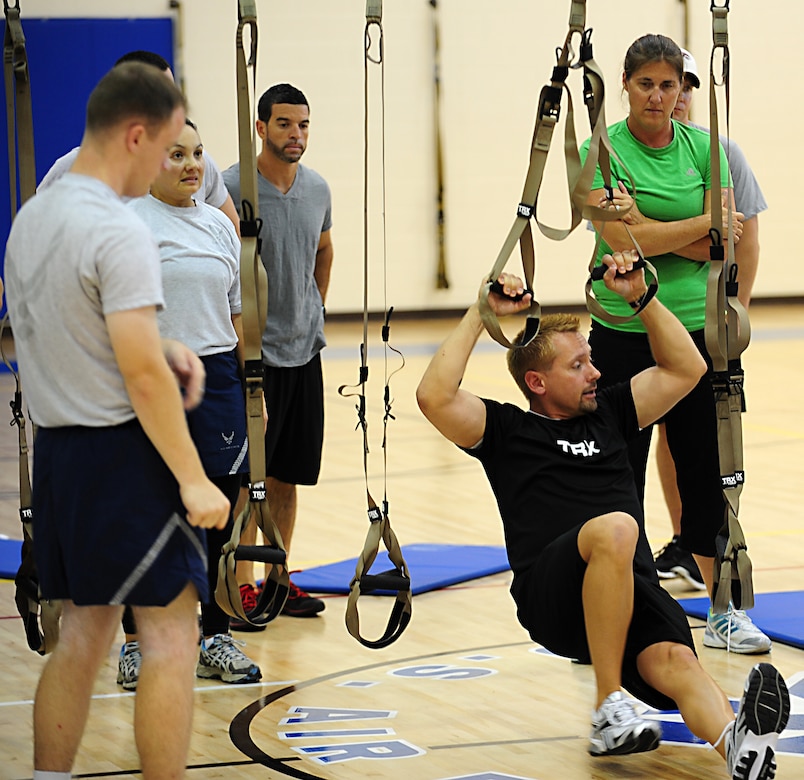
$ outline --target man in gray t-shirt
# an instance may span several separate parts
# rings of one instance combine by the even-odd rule
[[[63,600],[60,637],[43,670],[34,702],[34,778],[68,779],[84,730],[95,678],[106,660],[125,605],[133,607],[142,641],[142,669],[150,684],[138,688],[137,712],[159,713],[159,717],[138,717],[134,730],[144,777],[177,777],[184,774],[192,719],[193,674],[198,652],[197,601],[207,590],[204,528],[224,528],[230,503],[206,476],[188,429],[184,409],[197,405],[203,392],[203,365],[187,346],[160,339],[156,314],[163,301],[158,250],[146,226],[120,200],[145,195],[185,122],[183,95],[152,66],[129,62],[113,68],[90,94],[82,146],[71,172],[49,190],[28,200],[13,223],[5,254],[8,305],[20,371],[32,421],[38,425],[33,468],[34,549],[42,598]],[[183,404],[177,377],[186,390]]]
[[[256,127],[263,144],[257,158],[259,215],[262,222],[261,255],[268,277],[267,317],[262,340],[262,356],[265,369],[265,394],[268,422],[265,439],[267,480],[266,490],[273,517],[289,553],[296,514],[296,485],[317,483],[323,442],[324,407],[320,352],[324,345],[324,307],[333,257],[330,187],[320,175],[298,162],[306,149],[309,126],[309,106],[303,93],[286,83],[269,88],[259,99]],[[292,583],[284,614],[301,617],[314,615],[324,609],[324,602],[298,590]],[[237,575],[247,610],[255,597],[253,564],[240,561]],[[223,172],[224,180],[238,210],[241,202],[240,167],[238,163]],[[232,628],[246,628],[235,621]],[[252,523],[246,533],[256,532]],[[245,534],[242,542],[253,543]]]

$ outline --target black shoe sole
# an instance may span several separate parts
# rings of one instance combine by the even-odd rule
[[[706,590],[706,585],[700,577],[699,572],[697,577],[690,572],[685,566],[677,566],[672,569],[675,576],[682,577],[689,585],[697,590]]]
[[[320,613],[324,611],[323,605],[320,609],[294,610],[283,609],[280,614],[291,617],[304,618],[309,618],[317,616]]]
[[[256,625],[243,621],[238,621],[230,620],[229,628],[234,631],[249,632],[257,632],[264,631],[267,626],[265,625]]]
[[[605,756],[628,755],[636,753],[652,751],[658,747],[661,741],[659,736],[649,731],[644,731],[637,736],[636,739],[607,751],[598,753],[589,748],[589,754],[596,757]]]
[[[758,663],[749,674],[747,689],[744,694],[738,718],[737,728],[746,728],[754,734],[761,735],[780,733],[786,728],[790,713],[790,703],[789,694],[785,681],[775,667],[767,663]]]

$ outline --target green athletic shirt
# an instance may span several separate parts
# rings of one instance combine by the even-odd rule
[[[636,189],[636,203],[641,213],[649,218],[665,222],[682,220],[703,214],[705,192],[711,188],[709,133],[672,120],[673,139],[667,147],[651,148],[638,141],[627,128],[626,119],[608,128],[609,137],[613,148],[633,176]],[[690,260],[670,252],[649,257],[659,276],[658,299],[676,315],[689,332],[704,328],[706,287],[709,263]],[[626,315],[634,313],[621,297],[611,292],[601,280],[593,284],[594,294],[607,311],[616,315]],[[634,317],[624,324],[601,323],[607,327],[630,332],[646,332],[640,318]],[[630,191],[631,183],[622,165],[611,157],[612,186],[620,179]],[[720,149],[721,187],[729,187],[728,163],[722,145]],[[600,244],[596,260],[599,265],[602,255],[613,251],[604,239]],[[605,186],[598,166],[592,186],[592,190]],[[587,158],[589,143],[588,138],[580,149],[582,162]]]

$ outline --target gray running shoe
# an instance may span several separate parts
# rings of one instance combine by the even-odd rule
[[[142,657],[138,641],[134,641],[123,644],[119,657],[117,683],[122,686],[124,690],[136,690],[139,676]]]
[[[229,634],[217,634],[208,640],[202,640],[196,674],[199,678],[218,678],[227,683],[248,683],[255,682],[261,679],[261,672],[258,666],[241,651],[237,645],[244,646],[244,642],[236,640]]]

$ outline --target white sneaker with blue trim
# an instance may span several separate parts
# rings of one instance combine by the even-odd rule
[[[745,611],[735,609],[730,605],[728,612],[723,614],[715,614],[710,607],[707,616],[707,620],[703,643],[705,647],[721,649],[725,649],[729,652],[741,654],[761,654],[768,653],[772,647],[772,640],[755,625]]]

